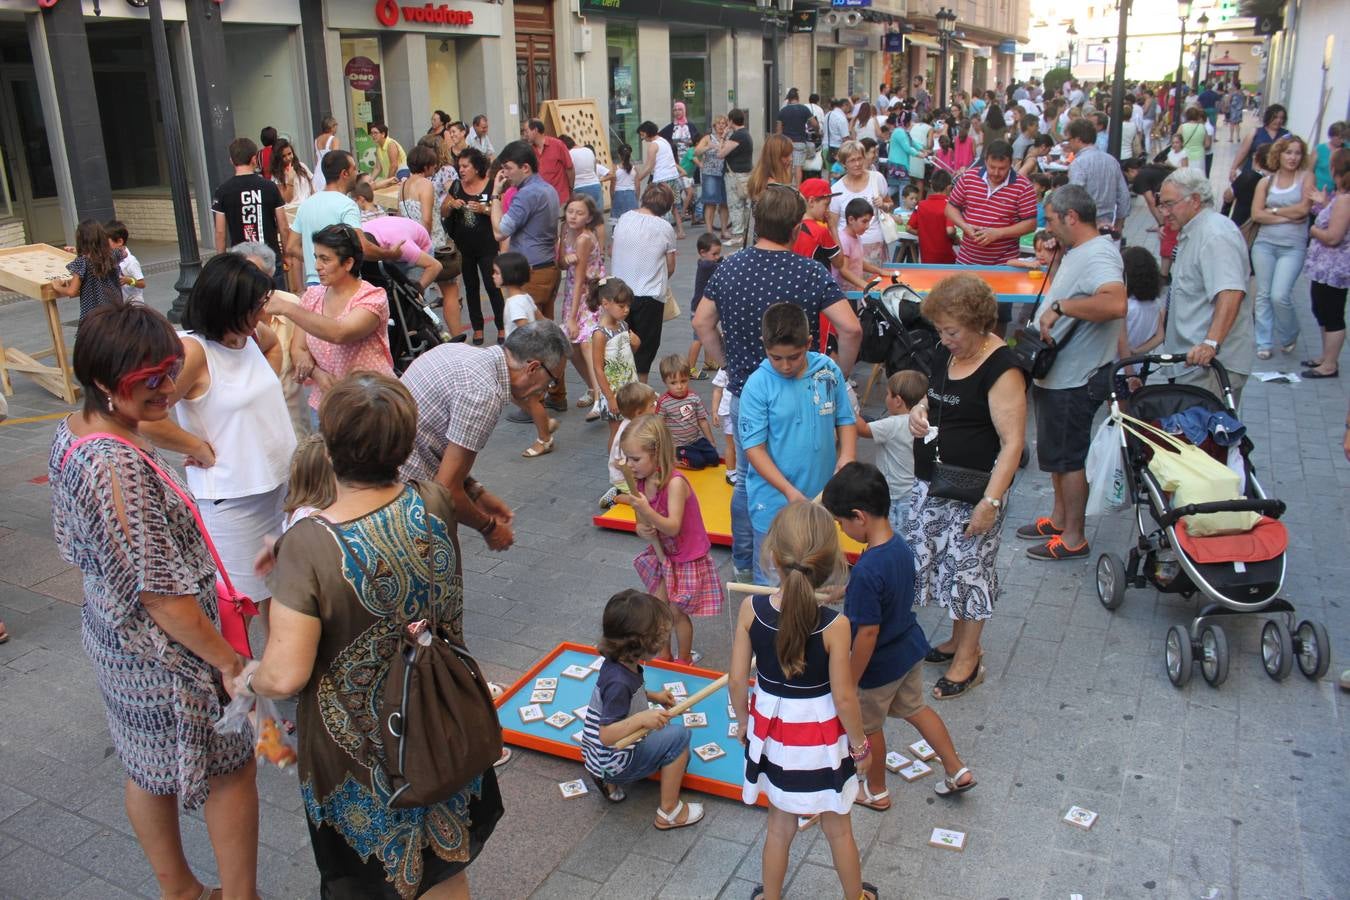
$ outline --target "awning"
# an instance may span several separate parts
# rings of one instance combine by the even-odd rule
[[[933,37],[923,34],[910,34],[905,36],[909,44],[937,50],[941,49],[940,43]]]
[[[1241,68],[1241,63],[1226,52],[1224,56],[1209,61],[1208,68],[1211,71],[1235,71]]]

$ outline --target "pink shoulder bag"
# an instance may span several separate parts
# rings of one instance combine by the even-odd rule
[[[134,443],[120,436],[109,433],[93,433],[76,439],[62,457],[62,467],[73,452],[83,444],[100,439],[110,439],[131,447],[157,472],[163,482],[184,501],[191,513],[217,569],[217,601],[221,634],[234,650],[246,658],[252,658],[248,637],[248,620],[259,612],[255,602],[235,589],[202,519],[197,505],[153,459]]]

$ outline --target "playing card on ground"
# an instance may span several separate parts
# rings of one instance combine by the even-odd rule
[[[585,679],[591,675],[594,671],[593,669],[578,665],[570,665],[562,670],[562,675],[571,678],[581,680]]]
[[[682,717],[685,728],[699,727],[707,726],[707,716],[703,713],[684,713]]]
[[[962,832],[940,828],[934,828],[930,837],[929,845],[959,852],[965,849],[966,834]]]
[[[544,719],[545,715],[541,707],[537,704],[530,704],[519,709],[520,716],[523,722],[529,723],[539,721]]]
[[[537,679],[534,684],[534,689],[539,690],[552,690],[557,688],[558,684],[558,679],[553,677],[542,677]]]
[[[561,729],[565,727],[576,720],[574,716],[564,711],[557,711],[547,718],[547,723],[553,727]]]
[[[579,730],[572,733],[570,736],[573,741],[579,745],[583,744],[584,730]]]
[[[545,704],[553,702],[556,694],[555,689],[537,689],[531,692],[530,699],[531,703],[536,703]]]
[[[604,657],[600,656],[596,656],[591,662],[588,667],[593,670],[598,671],[603,665],[604,661]]]
[[[896,752],[892,751],[886,754],[885,761],[886,768],[892,772],[897,773],[902,769],[910,765],[910,760]]]
[[[685,684],[681,681],[663,683],[663,689],[667,691],[676,697],[685,697],[688,693]]]
[[[729,723],[728,727],[727,736],[734,739],[739,737],[739,723],[733,720]]]
[[[898,774],[908,782],[914,781],[931,773],[933,768],[920,761],[916,760],[911,763],[907,766],[898,770]]]
[[[583,780],[573,780],[575,781],[563,782],[558,784],[563,797],[568,799],[584,795],[589,792]]]
[[[909,749],[919,759],[925,762],[931,760],[937,756],[936,752],[932,749],[926,741],[921,739],[909,745]]]
[[[725,755],[725,751],[722,747],[715,743],[711,742],[696,748],[694,751],[705,763]]]
[[[1067,823],[1086,830],[1090,829],[1098,817],[1096,812],[1077,806],[1072,806],[1062,820]]]
[[[589,710],[589,706],[581,706],[572,711],[575,716],[579,719],[584,720]]]

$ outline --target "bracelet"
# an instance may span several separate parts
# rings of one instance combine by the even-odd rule
[[[253,686],[253,678],[256,673],[256,669],[249,673],[245,680],[244,686],[246,691],[250,694],[255,694]]]
[[[865,758],[869,755],[871,750],[870,739],[865,736],[861,745],[857,748],[850,744],[848,749],[850,757],[855,761],[859,761]]]
[[[490,517],[482,527],[476,529],[485,537],[489,536],[495,529],[498,523],[495,517]]]

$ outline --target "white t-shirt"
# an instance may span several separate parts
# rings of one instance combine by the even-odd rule
[[[831,201],[829,209],[839,220],[841,227],[845,220],[844,211],[850,201],[860,197],[872,203],[875,196],[886,197],[889,191],[885,178],[879,171],[871,170],[867,173],[869,181],[865,190],[859,193],[848,190],[843,177],[832,185],[832,190],[836,195]],[[865,245],[884,242],[880,229],[880,218],[874,207],[874,214],[868,228],[861,237],[861,243]]]
[[[909,426],[909,413],[889,416],[871,422],[870,427],[873,439],[880,449],[876,464],[886,479],[892,501],[908,498],[915,477],[914,464],[913,436]]]
[[[615,170],[615,180],[613,186],[613,190],[618,191],[635,191],[634,170],[626,170],[622,165],[618,165]]]
[[[532,297],[525,293],[519,293],[506,298],[504,302],[504,316],[506,320],[506,337],[510,335],[518,326],[515,322],[522,319],[528,323],[536,320],[537,312],[537,307]]]
[[[1161,306],[1159,300],[1141,301],[1130,295],[1128,302],[1125,326],[1127,343],[1131,348],[1143,345],[1156,332]]]
[[[629,419],[623,419],[618,426],[607,459],[608,473],[611,485],[622,487],[626,487],[626,479],[618,466],[625,461],[625,455],[621,446],[624,433],[630,423]]]
[[[138,259],[127,249],[119,265],[120,274],[125,277],[131,277],[138,281],[143,279],[144,275]],[[122,284],[122,292],[124,301],[130,303],[143,303],[144,289],[131,285]]]
[[[597,161],[596,154],[589,147],[579,146],[572,148],[569,152],[573,165],[575,175],[574,188],[599,184],[598,168],[602,168]]]
[[[712,386],[723,390],[716,412],[717,416],[722,420],[724,433],[734,435],[730,414],[730,392],[725,390],[729,380],[727,369],[723,366],[711,380]]]

